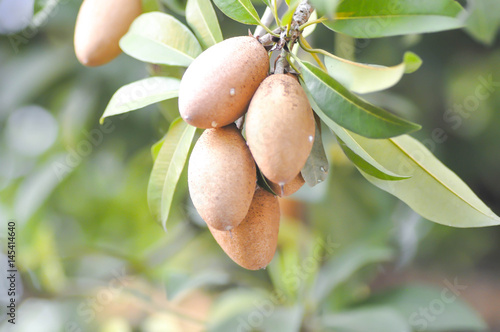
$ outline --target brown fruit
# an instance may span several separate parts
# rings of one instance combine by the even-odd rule
[[[75,29],[74,42],[75,52],[78,59],[83,65],[90,66],[99,66],[107,63],[117,57],[121,52],[119,45],[119,40],[128,30],[133,20],[141,14],[141,0],[84,0],[80,8],[77,19]]]
[[[280,197],[290,196],[291,195],[297,191],[304,185],[305,181],[302,176],[300,172],[299,173],[295,178],[289,182],[284,185],[282,189],[280,185],[270,181],[268,183],[272,190]]]
[[[205,130],[197,142],[190,157],[188,169],[188,182],[190,195],[196,209],[205,222],[212,227],[219,230],[229,230],[235,227],[245,218],[251,203],[256,187],[256,170],[255,163],[247,146],[241,134],[234,124],[222,128]]]
[[[231,231],[219,231],[209,226],[209,229],[218,243],[231,259],[244,268],[251,270],[261,269],[267,266],[273,257],[277,246],[280,216],[280,212],[278,199],[264,189],[258,188],[255,192],[253,200],[247,215],[240,225]]]
[[[303,167],[311,151],[315,133],[315,122],[311,107],[304,91],[294,76],[282,74],[276,74],[268,77],[260,85],[251,101],[246,118],[246,135],[248,144],[254,158],[263,174],[270,180],[280,185],[285,184],[294,179]]]
[[[269,68],[269,57],[264,47],[253,37],[245,36],[231,38],[212,46],[195,59],[186,71],[182,79],[179,90],[179,111],[183,119],[188,123],[199,128],[208,128],[225,126],[233,122],[243,115],[254,93],[262,81],[266,78]]]

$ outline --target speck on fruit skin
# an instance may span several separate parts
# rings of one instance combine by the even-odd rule
[[[231,88],[230,90],[230,94],[231,96],[235,96],[236,94],[236,92],[234,88]]]
[[[218,124],[216,121],[212,121],[211,125],[212,125],[213,128],[216,128]]]

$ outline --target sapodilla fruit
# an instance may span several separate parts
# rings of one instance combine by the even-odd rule
[[[213,228],[226,231],[234,228],[244,219],[249,209],[256,187],[256,170],[255,163],[247,146],[241,134],[234,124],[225,127],[205,130],[196,143],[191,155],[188,168],[188,183],[191,199],[196,209],[204,221]]]
[[[119,45],[119,40],[128,30],[133,20],[141,14],[141,0],[84,0],[80,8],[76,22],[74,40],[75,53],[78,59],[83,65],[90,66],[99,66],[107,63],[117,57],[121,52]]]
[[[313,145],[315,132],[315,121],[311,107],[304,91],[294,76],[287,74],[276,74],[268,77],[262,82],[252,99],[246,117],[246,134],[248,145],[257,164],[264,175],[271,181],[281,186],[293,180],[298,174],[305,164]]]
[[[269,58],[266,50],[255,38],[248,36],[241,36],[228,39],[213,46],[206,50],[193,61],[184,74],[182,78],[179,90],[179,111],[183,119],[188,123],[199,128],[221,127],[230,124],[243,115],[254,93],[262,81],[266,78],[269,68]]]
[[[300,172],[299,173],[295,178],[284,185],[282,186],[273,182],[269,181],[268,184],[274,192],[275,193],[280,197],[290,196],[291,195],[297,191],[304,185],[305,181]]]
[[[255,192],[251,206],[244,220],[235,228],[231,231],[220,231],[209,226],[209,229],[218,243],[231,259],[244,268],[251,270],[261,269],[267,266],[273,257],[277,246],[280,217],[280,210],[278,200],[275,196],[263,189],[258,188]]]

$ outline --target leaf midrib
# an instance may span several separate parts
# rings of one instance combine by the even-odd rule
[[[445,17],[458,20],[457,16],[452,16],[436,14],[398,14],[396,15],[385,15],[363,16],[345,16],[335,17],[335,20],[347,20],[366,19],[394,18],[415,17]]]
[[[332,90],[339,96],[354,106],[365,111],[374,117],[378,118],[380,121],[387,122],[391,123],[395,125],[401,125],[401,123],[414,127],[412,125],[401,120],[400,119],[398,123],[397,120],[389,119],[384,118],[377,114],[370,111],[363,107],[361,107],[353,102],[351,99],[346,98],[342,95],[335,89],[332,88],[318,76],[306,67],[304,66],[313,76],[317,77],[320,82],[325,85]]]
[[[480,210],[462,197],[463,196],[459,195],[452,189],[432,173],[425,167],[402,148],[401,145],[394,141],[394,139],[390,138],[388,139],[404,154],[409,158],[416,164],[426,173],[433,178],[439,183],[446,189],[448,190],[457,197],[475,210],[482,214],[483,215],[489,218],[496,219],[500,220],[496,215],[489,215]]]

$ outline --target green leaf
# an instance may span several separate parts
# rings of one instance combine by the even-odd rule
[[[312,296],[315,301],[320,301],[328,296],[337,286],[351,277],[351,275],[367,264],[387,261],[392,258],[393,254],[391,249],[384,247],[379,247],[363,243],[355,243],[347,248],[341,253],[330,258],[321,269],[314,284]]]
[[[317,105],[312,105],[317,114],[329,127],[336,135],[339,144],[348,158],[359,168],[366,173],[378,178],[389,180],[400,180],[409,178],[409,176],[402,176],[388,170],[375,160],[355,139],[358,135],[352,133],[336,124],[336,123],[327,117]]]
[[[373,332],[411,332],[412,330],[405,318],[397,311],[390,307],[376,306],[378,307],[370,307],[354,309],[353,310],[324,315],[321,319],[322,325],[339,331],[358,332],[364,332],[368,331]]]
[[[260,25],[260,19],[258,14],[250,0],[213,0],[219,9],[226,15],[234,20],[245,24],[256,25]]]
[[[195,33],[203,47],[206,49],[223,40],[222,34],[216,14],[210,0],[188,0],[186,8],[186,20]]]
[[[188,156],[190,147],[197,129],[189,125],[179,118],[172,123],[165,137],[165,140],[155,161],[148,185],[148,204],[152,214],[162,225],[165,229],[175,190]]]
[[[155,143],[151,146],[151,152],[153,160],[154,161],[156,160],[162,147],[166,137],[164,135],[164,137]]]
[[[365,138],[358,135],[353,135],[358,144],[378,162],[387,169],[398,174],[412,176],[408,179],[399,181],[387,181],[372,176],[361,171],[364,177],[378,187],[394,195],[410,206],[413,210],[429,220],[442,224],[455,227],[479,227],[496,225],[500,224],[500,218],[493,213],[472,191],[459,177],[444,165],[421,143],[407,135],[385,140],[374,140]]]
[[[432,287],[420,285],[407,285],[376,296],[370,299],[368,303],[390,307],[399,312],[408,322],[415,331],[446,331],[487,330],[487,325],[472,308],[463,301],[460,297],[468,286],[463,284],[459,279],[449,280],[445,279],[441,288]]]
[[[328,175],[329,165],[328,161],[323,144],[321,132],[318,121],[314,121],[316,122],[315,133],[315,137],[312,149],[310,154],[302,170],[301,169],[301,174],[307,184],[312,187],[322,182],[326,179]]]
[[[369,93],[386,89],[396,84],[402,77],[404,73],[410,73],[416,71],[422,63],[421,59],[415,54],[411,52],[406,52],[402,63],[398,65],[390,67],[375,65],[357,63],[338,57],[325,56],[325,65],[330,75],[348,89],[356,93]]]
[[[124,35],[120,41],[120,46],[123,51],[130,56],[142,61],[152,63],[186,67],[202,52],[202,48],[194,35],[186,26],[172,16],[159,12],[151,12],[139,16],[132,24],[128,32]]]
[[[162,77],[150,77],[126,85],[117,90],[117,91],[112,97],[100,119],[101,125],[107,117],[128,112],[139,109],[154,103],[173,98],[178,97],[178,89],[180,84],[180,80],[174,78]]]
[[[335,13],[339,2],[339,0],[310,0],[310,2],[315,9],[319,12],[320,16],[325,16],[329,18],[331,18],[335,17]]]
[[[366,137],[379,138],[384,138],[396,136],[420,129],[419,125],[410,122],[371,104],[361,99],[352,93],[322,70],[307,62],[302,62],[297,59],[302,69],[301,73],[305,87],[314,101],[328,117],[343,127]]]
[[[282,17],[281,20],[283,26],[290,24],[293,18],[293,15],[300,2],[297,0],[290,0],[292,1],[287,1],[287,4],[290,6]]]
[[[426,33],[461,28],[464,24],[466,13],[457,1],[451,0],[422,0],[418,1],[410,0],[395,1],[379,0],[344,0],[338,4],[335,20],[323,22],[330,29],[358,38],[373,38],[409,34]]]
[[[474,39],[487,45],[492,45],[499,28],[500,28],[500,2],[496,0],[478,0],[470,2],[471,6],[470,14],[467,20],[465,29]]]

